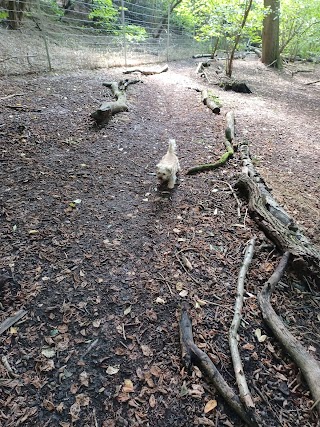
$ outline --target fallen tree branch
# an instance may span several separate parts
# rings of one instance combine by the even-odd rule
[[[118,83],[116,82],[111,82],[103,83],[103,85],[111,89],[112,93],[116,99],[116,101],[107,101],[102,103],[98,110],[97,110],[90,115],[95,121],[97,125],[102,126],[109,123],[112,116],[120,112],[128,111],[128,107],[126,103],[126,96],[125,91],[128,86],[137,83],[141,80],[127,80],[122,80]]]
[[[228,159],[234,155],[234,150],[233,146],[229,140],[230,139],[231,139],[232,134],[234,138],[234,126],[233,128],[233,132],[227,129],[230,125],[230,122],[227,120],[231,121],[232,116],[234,121],[234,115],[228,115],[228,112],[226,116],[227,122],[227,127],[225,131],[226,136],[228,134],[229,139],[227,138],[224,142],[226,148],[226,152],[221,156],[219,160],[214,163],[205,164],[193,167],[187,171],[187,175],[192,175],[201,172],[215,169],[225,164],[228,160]]]
[[[314,81],[310,82],[304,84],[306,85],[310,85],[315,84],[320,82],[320,80],[315,80],[317,81]]]
[[[125,74],[129,74],[131,73],[138,72],[146,76],[151,75],[159,74],[165,72],[169,70],[168,64],[165,64],[161,69],[157,70],[147,70],[137,69],[127,70],[122,73]]]
[[[212,92],[210,90],[204,89],[201,93],[201,100],[203,103],[205,105],[214,113],[218,115],[220,114],[220,106],[218,102],[218,97],[214,96]]]
[[[308,385],[315,403],[314,406],[318,409],[317,410],[320,415],[320,365],[319,361],[315,360],[311,355],[293,335],[289,332],[284,324],[272,307],[270,300],[271,295],[282,276],[287,266],[290,256],[290,252],[286,251],[282,257],[279,264],[274,272],[264,286],[258,296],[258,300],[264,321],[267,323],[277,339],[282,345],[300,369]]]
[[[227,140],[231,143],[232,143],[235,137],[235,118],[234,111],[230,111],[226,113],[226,119],[227,125],[225,131],[225,136]]]
[[[191,168],[187,171],[187,175],[192,175],[197,173],[215,169],[225,164],[229,158],[233,156],[234,152],[233,148],[229,141],[226,140],[224,143],[227,150],[220,158],[219,160],[214,163],[205,164],[197,166]]]
[[[245,254],[241,268],[239,272],[237,289],[237,293],[234,312],[234,316],[229,331],[229,344],[236,380],[238,387],[241,400],[247,409],[248,410],[252,410],[255,406],[248,387],[238,347],[238,342],[237,338],[238,330],[240,325],[242,308],[243,306],[244,284],[245,278],[246,275],[253,257],[254,252],[255,238],[252,238],[249,243],[246,249]]]
[[[27,314],[27,311],[22,309],[18,311],[14,316],[10,317],[2,322],[0,325],[0,335],[5,331],[8,329],[23,317]]]
[[[237,396],[232,389],[226,382],[206,353],[204,352],[196,346],[193,339],[192,324],[184,305],[181,310],[181,315],[179,324],[180,332],[180,339],[182,354],[182,359],[189,373],[193,364],[199,367],[199,368],[206,377],[214,386],[218,392],[230,406],[249,427],[258,427],[259,425],[252,415],[247,412]]]
[[[247,145],[243,144],[240,150],[243,161],[243,172],[235,186],[245,194],[249,201],[249,211],[251,215],[267,235],[283,253],[288,251],[295,257],[294,261],[299,267],[303,267],[313,274],[319,283],[320,264],[320,249],[311,243],[308,238],[304,236],[302,232],[294,221],[287,213],[273,198],[263,180],[254,168],[250,158],[249,150]]]

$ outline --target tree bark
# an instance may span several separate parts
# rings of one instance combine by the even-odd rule
[[[279,22],[280,4],[280,0],[264,0],[264,7],[270,11],[264,18],[263,24],[262,39],[262,54],[261,61],[265,64],[280,69],[282,65],[280,57],[279,38]]]
[[[312,244],[306,236],[302,232],[294,221],[283,208],[279,206],[272,196],[263,180],[253,167],[250,157],[248,146],[243,144],[240,150],[243,161],[243,173],[240,177],[236,185],[241,190],[243,190],[249,200],[249,211],[253,217],[266,234],[276,245],[283,253],[288,251],[295,257],[294,261],[299,268],[310,272],[318,283],[320,274],[320,248]]]

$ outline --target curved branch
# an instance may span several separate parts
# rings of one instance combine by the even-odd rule
[[[258,300],[264,321],[266,322],[276,337],[300,369],[307,383],[315,402],[314,406],[316,407],[319,414],[320,414],[320,365],[319,361],[315,360],[311,355],[293,335],[289,332],[280,318],[276,313],[272,307],[270,300],[271,295],[276,285],[282,277],[288,263],[290,256],[290,252],[287,251],[283,256],[277,268],[270,278],[266,283],[258,296]]]

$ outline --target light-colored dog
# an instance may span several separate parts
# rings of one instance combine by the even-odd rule
[[[163,156],[160,162],[156,165],[157,171],[157,178],[160,180],[161,184],[167,182],[167,186],[169,189],[173,189],[177,179],[176,174],[180,171],[180,167],[178,158],[176,154],[176,143],[174,139],[169,139],[169,145],[167,153]]]

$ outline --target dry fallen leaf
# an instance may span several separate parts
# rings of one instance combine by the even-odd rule
[[[89,385],[89,377],[87,372],[83,371],[84,372],[80,373],[79,378],[81,385],[84,385],[82,386],[88,387]]]
[[[151,394],[149,400],[149,404],[151,408],[155,408],[156,404],[156,400],[154,394]]]
[[[251,351],[255,349],[253,348],[255,348],[253,344],[249,343],[246,343],[246,344],[242,346],[242,349],[246,350],[250,350]]]
[[[125,379],[124,381],[124,385],[122,387],[122,392],[125,393],[130,393],[134,391],[134,387],[132,381],[129,379]]]
[[[261,328],[260,330],[259,328],[255,330],[255,334],[258,340],[258,342],[262,343],[263,342],[267,339],[267,336],[266,335],[262,335]]]
[[[215,400],[210,400],[210,402],[209,400],[205,406],[204,411],[205,414],[211,411],[216,408],[217,404],[217,401]]]
[[[108,366],[107,370],[106,371],[107,374],[110,375],[114,375],[119,372],[120,368],[119,364],[114,366]]]
[[[41,354],[47,358],[51,358],[55,356],[55,352],[56,353],[54,348],[48,347],[43,347],[41,351]]]
[[[186,297],[188,295],[188,291],[186,290],[182,290],[179,294],[179,296],[184,297]]]
[[[165,300],[159,297],[157,297],[156,302],[157,303],[161,304],[165,304]]]
[[[153,351],[151,349],[148,345],[141,345],[141,348],[143,355],[148,357],[153,355]]]

